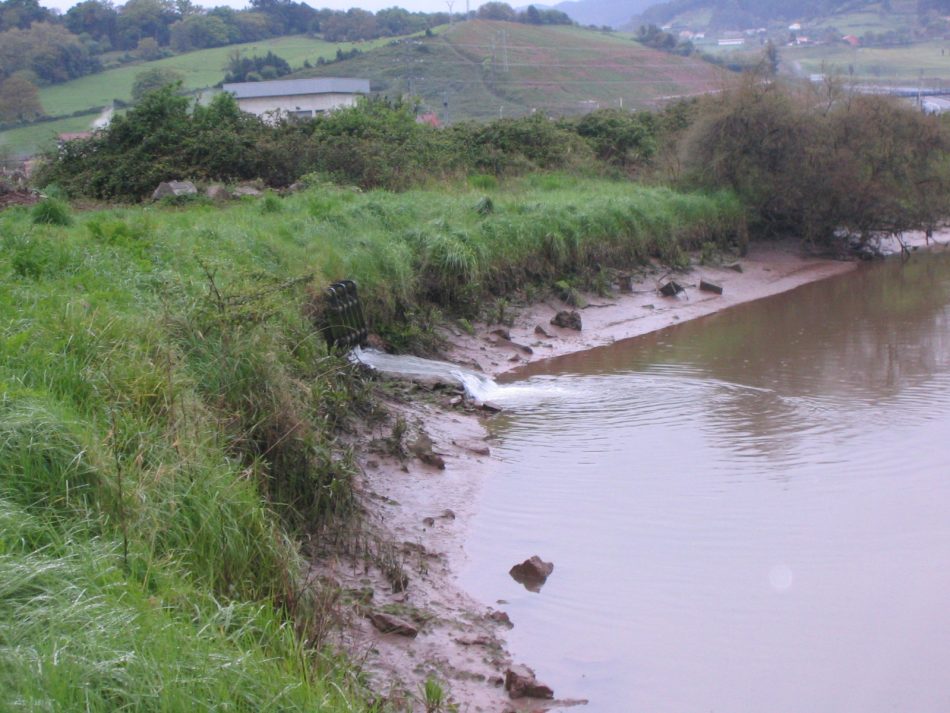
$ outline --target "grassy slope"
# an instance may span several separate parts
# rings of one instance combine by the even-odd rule
[[[448,96],[451,119],[522,115],[537,110],[558,114],[580,113],[599,106],[620,106],[633,108],[653,106],[666,97],[701,92],[719,87],[719,70],[705,63],[650,50],[624,36],[572,27],[543,27],[487,21],[470,21],[456,24],[433,38],[423,38],[379,49],[360,58],[300,73],[309,76],[368,76],[381,93],[400,94],[409,92],[408,78],[413,76],[413,90],[431,109],[442,113],[443,96]]]
[[[129,102],[132,88],[137,73],[149,68],[167,68],[176,70],[184,74],[184,88],[193,91],[208,88],[223,80],[228,57],[233,51],[241,51],[249,55],[262,55],[271,51],[287,60],[294,67],[300,67],[306,59],[314,63],[319,58],[330,59],[335,57],[337,49],[347,50],[355,46],[365,50],[386,44],[389,40],[377,40],[359,43],[330,43],[303,35],[269,39],[257,42],[192,52],[154,61],[131,64],[64,83],[45,87],[40,90],[40,100],[47,115],[57,116],[92,108],[101,108],[111,104],[114,98]],[[7,144],[15,153],[29,153],[47,145],[58,133],[88,130],[95,115],[78,117],[0,132],[0,144]]]
[[[13,129],[0,132],[0,147],[8,148],[14,155],[22,155],[27,156],[54,145],[57,136],[62,133],[80,132],[89,130],[92,122],[97,115],[89,115],[27,125]]]
[[[184,76],[184,88],[191,90],[207,88],[223,80],[229,55],[238,50],[249,55],[262,55],[271,51],[287,60],[293,66],[300,66],[306,59],[315,62],[318,58],[331,59],[338,48],[346,50],[355,46],[351,43],[329,43],[305,36],[289,36],[187,53],[151,62],[128,65],[68,82],[43,88],[39,97],[47,114],[59,115],[90,107],[106,106],[115,98],[127,101],[131,98],[131,90],[136,74],[148,68],[166,68],[180,71]],[[386,41],[378,40],[359,44],[361,48],[372,48]]]
[[[0,699],[5,710],[203,710],[338,711],[363,709],[339,668],[322,675],[274,604],[284,603],[298,563],[285,531],[257,490],[285,474],[271,452],[299,439],[298,458],[335,450],[328,421],[350,412],[354,404],[341,389],[337,361],[327,358],[301,310],[307,291],[300,285],[271,289],[286,278],[313,273],[316,285],[347,275],[360,281],[370,317],[377,326],[424,295],[457,300],[490,289],[498,296],[531,280],[558,280],[589,264],[629,263],[652,252],[675,258],[680,244],[729,235],[741,212],[728,196],[693,196],[619,183],[541,175],[491,192],[496,210],[485,216],[474,209],[483,193],[416,191],[399,195],[322,187],[281,200],[272,197],[228,206],[114,208],[76,215],[70,227],[35,224],[25,207],[0,212],[0,512]],[[251,459],[256,440],[270,437],[274,443]],[[320,466],[336,473],[343,462],[335,455]],[[335,480],[322,497],[344,497]],[[322,429],[323,440],[308,441],[304,434]]]

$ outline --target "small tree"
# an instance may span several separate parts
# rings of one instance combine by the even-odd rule
[[[43,110],[36,86],[21,74],[14,74],[0,84],[0,120],[7,122],[16,122],[31,121],[43,115]]]
[[[152,68],[136,74],[131,91],[131,95],[133,102],[138,103],[148,93],[162,88],[169,85],[180,84],[184,79],[184,75],[179,71],[167,68]]]

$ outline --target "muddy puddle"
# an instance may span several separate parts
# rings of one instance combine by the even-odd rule
[[[878,265],[607,348],[533,365],[507,379],[517,386],[498,397],[508,408],[493,421],[493,465],[474,510],[460,583],[483,602],[507,610],[515,626],[507,637],[514,658],[529,662],[560,697],[589,699],[588,711],[616,713],[903,711],[944,713],[950,709],[950,398],[950,256],[938,254]],[[509,577],[510,566],[535,554],[556,568],[537,594]]]

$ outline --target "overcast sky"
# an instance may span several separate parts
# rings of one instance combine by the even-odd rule
[[[343,10],[356,7],[375,12],[381,9],[397,6],[412,11],[422,11],[426,12],[447,11],[448,7],[445,0],[304,0],[315,8],[319,9],[324,7]],[[245,7],[250,3],[246,0],[197,0],[196,4],[209,7],[225,5],[239,9]],[[45,7],[58,9],[64,12],[72,5],[76,4],[76,0],[40,0],[40,4]],[[452,11],[459,12],[464,12],[466,8],[465,0],[455,0]],[[487,0],[469,0],[469,7],[473,10]],[[519,6],[527,3],[520,0],[508,3],[513,6]],[[124,0],[114,0],[116,5],[124,4]],[[559,0],[551,0],[549,4],[553,4]]]

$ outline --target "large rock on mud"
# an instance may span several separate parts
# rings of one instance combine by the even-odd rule
[[[565,310],[557,313],[550,323],[555,326],[574,330],[578,331],[582,331],[582,322],[580,314],[575,310],[569,311]]]
[[[390,633],[411,638],[415,638],[418,634],[418,628],[409,622],[405,620],[385,612],[372,612],[368,617],[375,628],[385,634]]]
[[[196,187],[191,181],[170,181],[160,183],[158,187],[153,191],[152,200],[158,200],[169,196],[173,197],[189,195],[196,195],[198,192]]]
[[[554,699],[553,689],[537,680],[535,674],[529,667],[522,665],[514,665],[506,671],[505,682],[505,688],[511,699],[526,698]]]
[[[509,572],[513,579],[522,584],[527,590],[538,593],[548,577],[553,571],[554,567],[553,563],[545,562],[535,555],[521,563],[513,566]]]

